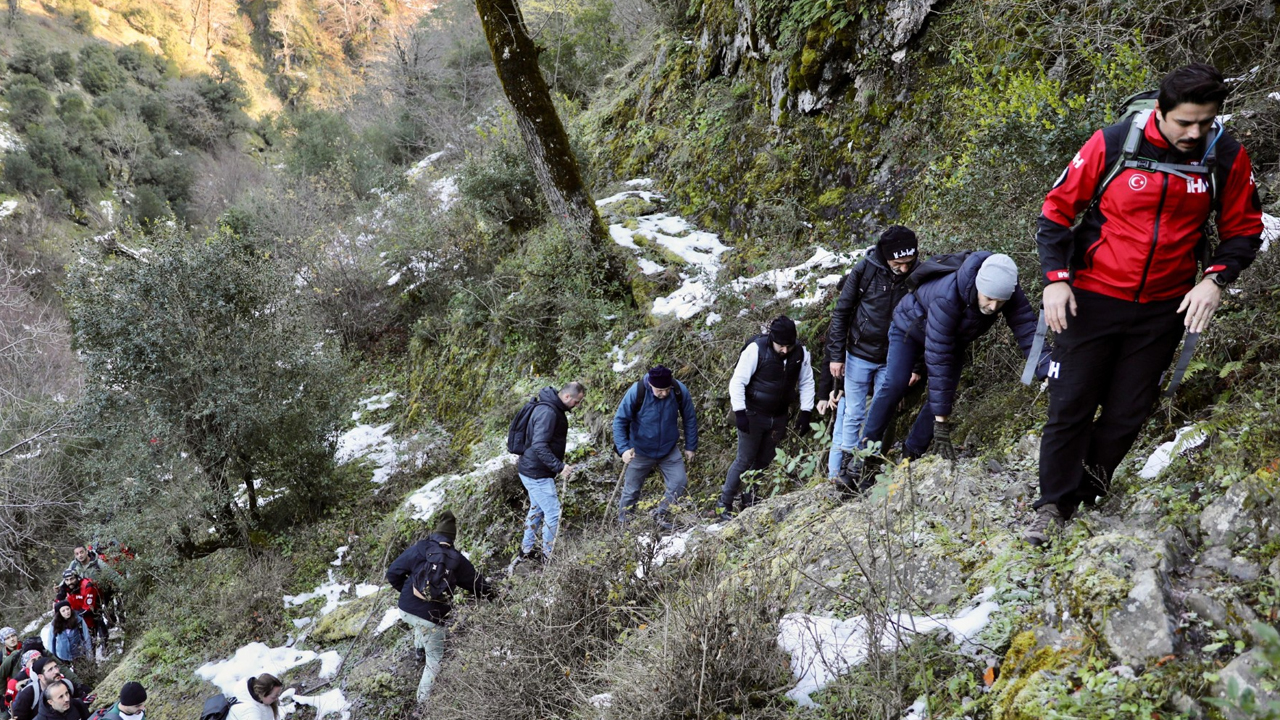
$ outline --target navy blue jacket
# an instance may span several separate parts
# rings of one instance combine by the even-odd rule
[[[563,468],[567,442],[568,423],[566,413],[570,410],[560,399],[556,389],[549,386],[542,389],[538,395],[539,404],[533,410],[528,423],[526,450],[518,460],[517,469],[519,474],[532,479],[554,478]]]
[[[678,380],[673,380],[679,389],[680,403],[678,408],[674,390],[661,400],[653,395],[648,379],[644,377],[638,382],[631,385],[618,406],[613,421],[615,447],[620,455],[634,448],[638,454],[651,458],[664,458],[675,448],[680,436],[680,416],[684,419],[685,450],[696,451],[698,443],[697,423],[695,411],[688,388]]]
[[[452,546],[452,540],[446,535],[434,533],[404,551],[388,568],[385,576],[388,583],[400,593],[398,605],[399,609],[439,624],[443,622],[451,610],[451,603],[420,599],[414,592],[409,579],[416,567],[426,561],[426,551],[429,540],[441,543],[445,552],[445,563],[452,571],[454,583],[450,588],[450,593],[459,588],[466,590],[480,597],[492,597],[495,593],[489,584],[476,570],[470,561]]]
[[[994,324],[999,316],[1003,316],[1015,336],[1024,358],[1030,353],[1037,323],[1036,315],[1020,286],[1015,287],[1011,297],[997,313],[985,316],[979,308],[975,278],[981,263],[993,253],[986,251],[978,251],[971,254],[956,272],[927,281],[901,301],[894,313],[894,326],[924,348],[924,357],[928,380],[928,399],[933,415],[950,416],[961,371],[964,353],[969,343],[986,333]],[[1049,354],[1046,350],[1041,357],[1041,375],[1047,366]]]

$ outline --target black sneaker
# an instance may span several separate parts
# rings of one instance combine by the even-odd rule
[[[704,515],[705,519],[716,520],[722,522],[727,522],[732,521],[735,515],[731,510],[721,505],[717,505],[714,509],[708,510]]]
[[[426,654],[424,648],[419,647],[415,647],[415,656],[418,663],[425,664]]]

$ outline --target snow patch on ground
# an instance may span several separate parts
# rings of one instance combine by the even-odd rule
[[[321,720],[329,716],[336,716],[341,720],[350,720],[351,716],[350,710],[351,704],[340,689],[334,688],[322,694],[314,696],[299,695],[295,693],[287,697],[282,696],[282,715],[285,708],[283,703],[290,700],[294,703],[314,707],[316,711],[316,720]],[[291,707],[289,713],[297,708]]]
[[[321,675],[323,679],[326,668],[330,671],[329,678],[335,673],[340,659],[336,652],[331,651],[321,654],[311,651],[286,647],[272,648],[260,642],[253,642],[238,649],[233,657],[227,660],[211,662],[201,666],[194,672],[198,677],[215,685],[224,693],[244,701],[248,699],[247,679],[265,672],[279,676],[296,667],[318,660],[322,663]]]
[[[820,301],[826,288],[838,283],[843,273],[827,273],[821,271],[839,268],[843,270],[865,254],[865,249],[846,255],[839,255],[822,248],[815,248],[814,254],[805,262],[792,267],[770,270],[751,278],[738,278],[731,283],[732,290],[740,294],[757,287],[773,290],[775,299],[780,300],[791,299],[791,306],[807,306]],[[795,297],[798,292],[802,292],[814,285],[814,289],[805,295]]]
[[[628,361],[625,356],[625,350],[618,345],[614,345],[610,351],[609,356],[613,361],[612,368],[615,373],[621,373],[626,372],[633,368],[640,360],[639,356],[634,357]],[[634,339],[637,333],[633,330],[623,339],[623,345],[629,345]]]
[[[448,148],[428,155],[417,163],[412,167],[405,171],[405,177],[412,181],[416,181],[421,175],[425,171],[441,158],[448,153]]]
[[[52,618],[52,610],[43,614],[25,626],[22,632],[25,635],[34,632],[41,627],[41,625],[45,623],[45,620]]]
[[[627,180],[624,184],[631,188],[653,187],[654,181],[650,178],[636,178],[638,179]]]
[[[596,206],[601,207],[618,202],[630,198],[637,197],[647,202],[665,199],[664,196],[659,193],[641,190],[627,190],[605,198],[596,201]]]
[[[711,326],[723,320],[723,318],[720,314],[715,312],[712,312],[707,315],[705,324],[708,326]]]
[[[386,609],[383,617],[373,632],[376,637],[384,632],[392,627],[401,620],[400,612],[395,605]]]
[[[1180,429],[1173,440],[1161,444],[1149,457],[1138,474],[1142,479],[1154,479],[1170,465],[1175,456],[1187,450],[1197,447],[1207,439],[1207,434],[1199,429],[1194,425],[1189,425]]]
[[[19,150],[23,148],[23,144],[20,138],[7,122],[0,122],[0,152],[15,150]]]
[[[791,655],[791,670],[799,682],[786,696],[804,707],[817,707],[810,695],[821,690],[838,676],[866,660],[871,642],[876,642],[884,651],[893,651],[910,642],[915,635],[943,630],[951,633],[963,651],[973,652],[972,640],[982,632],[999,605],[989,599],[994,595],[994,588],[986,588],[975,600],[974,606],[951,618],[899,614],[885,618],[878,638],[870,638],[866,617],[856,616],[845,620],[795,613],[786,614],[779,623],[778,643],[780,648]]]
[[[603,693],[590,697],[587,702],[593,707],[603,709],[611,707],[613,702],[613,695],[610,693]]]
[[[7,200],[0,204],[0,218],[6,217],[12,214],[18,207],[18,200]]]
[[[358,405],[369,411],[384,409],[389,408],[398,395],[394,390],[383,395],[375,396],[358,401]]]
[[[690,539],[697,528],[691,528],[681,532],[659,538],[653,550],[653,567],[660,567],[669,561],[680,557],[687,551]],[[647,535],[640,535],[636,541],[646,548],[654,545],[654,539]],[[636,578],[644,579],[644,566],[637,566],[635,573]]]
[[[343,601],[342,596],[352,591],[352,584],[339,582],[336,578],[334,569],[330,568],[327,573],[327,581],[315,587],[312,591],[295,595],[282,596],[285,607],[296,607],[318,598],[325,598],[325,603],[316,617],[321,617],[329,614],[350,600]],[[380,586],[362,583],[356,585],[354,593],[357,598],[362,598],[380,591]],[[337,560],[330,565],[339,566],[347,548],[344,546],[337,551]]]
[[[459,196],[459,190],[456,176],[448,176],[435,181],[431,185],[431,190],[437,197],[442,211],[447,210],[454,205]]]
[[[646,258],[642,257],[637,259],[641,272],[647,275],[653,275],[661,273],[665,270],[664,266]]]
[[[335,456],[336,463],[342,464],[360,458],[368,458],[376,467],[372,479],[374,483],[383,484],[395,470],[397,457],[396,443],[390,436],[390,431],[394,426],[393,422],[377,426],[360,424],[339,436]]]
[[[927,697],[921,696],[910,706],[905,710],[902,720],[928,720],[928,708]]]
[[[1264,228],[1262,239],[1261,251],[1268,251],[1271,243],[1276,240],[1280,240],[1280,218],[1264,213],[1262,217]]]

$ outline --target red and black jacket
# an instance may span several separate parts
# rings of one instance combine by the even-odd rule
[[[1171,300],[1183,296],[1196,284],[1197,250],[1203,241],[1203,230],[1214,205],[1206,180],[1135,168],[1125,169],[1107,186],[1098,203],[1086,213],[1079,226],[1073,229],[1076,217],[1089,206],[1104,175],[1120,159],[1130,124],[1127,120],[1095,132],[1048,193],[1038,223],[1037,244],[1045,283],[1069,280],[1074,287],[1134,302]],[[1263,228],[1261,206],[1248,153],[1224,130],[1215,147],[1216,156],[1218,245],[1203,273],[1216,273],[1223,283],[1233,282],[1252,262],[1260,246]],[[1193,160],[1172,148],[1158,130],[1156,114],[1151,114],[1136,156],[1161,162],[1188,163]]]

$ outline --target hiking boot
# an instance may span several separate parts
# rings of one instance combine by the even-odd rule
[[[716,520],[720,522],[728,522],[734,519],[734,513],[723,505],[717,505],[716,507],[703,513],[706,519]]]
[[[507,569],[507,574],[510,575],[520,566],[525,566],[526,569],[540,566],[546,562],[540,549],[535,548],[528,551],[523,550],[513,558]]]
[[[415,655],[417,662],[421,664],[425,664],[426,656],[425,648],[419,647],[414,648]]]
[[[654,522],[658,529],[663,532],[670,532],[674,530],[674,524],[666,515],[654,515]]]
[[[1065,525],[1064,518],[1057,505],[1052,503],[1043,505],[1036,509],[1036,516],[1032,521],[1023,534],[1023,540],[1035,547],[1044,547],[1049,545],[1053,535],[1057,534]]]

